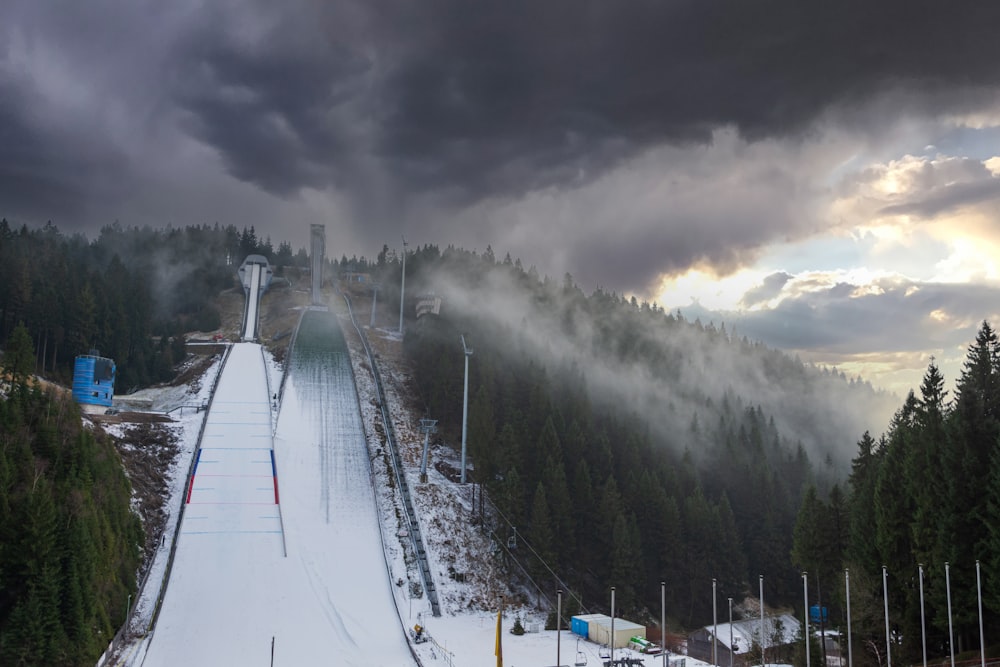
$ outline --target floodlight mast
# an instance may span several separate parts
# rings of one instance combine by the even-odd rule
[[[401,234],[403,248],[402,253],[402,268],[401,277],[400,300],[399,334],[403,334],[403,329],[404,301],[405,297],[405,279],[406,253],[407,243]]]
[[[468,404],[468,385],[469,363],[469,357],[473,354],[473,350],[467,346],[463,334],[461,338],[465,358],[464,379],[463,410],[461,457],[461,469],[460,482],[463,486],[466,482],[467,456],[467,426]]]

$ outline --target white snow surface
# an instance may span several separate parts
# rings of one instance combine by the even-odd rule
[[[276,434],[272,441],[271,408],[262,349],[254,343],[234,345],[208,415],[192,489],[181,526],[176,554],[166,595],[141,665],[273,665],[340,664],[392,665],[413,664],[389,591],[353,384],[323,382],[327,378],[289,376]],[[271,469],[272,442],[278,471],[276,495]]]
[[[399,530],[399,497],[390,486],[381,442],[373,426],[378,419],[371,379],[352,344],[355,385],[349,367],[300,369],[293,360],[279,406],[270,397],[280,385],[282,370],[257,344],[234,344],[209,412],[190,505],[186,506],[166,595],[154,629],[121,654],[118,665],[270,665],[273,640],[273,665],[414,665],[413,650],[422,666],[494,667],[498,591],[493,583],[487,541],[478,532],[461,526],[470,507],[466,493],[431,468],[428,484],[417,484],[421,438],[402,404],[403,383],[383,376],[404,461],[444,615],[432,618],[426,596],[412,597],[410,582],[419,582],[419,574],[407,553],[409,538]],[[544,630],[519,636],[509,634],[517,614],[527,626],[544,626],[544,612],[506,608],[502,624],[504,666],[556,665],[557,632]],[[129,628],[140,636],[148,627],[170,545],[170,534],[155,559]],[[181,415],[180,452],[171,486],[176,502],[182,502],[187,466],[195,452],[200,415]],[[562,629],[560,663],[569,666],[583,657],[590,665],[601,665],[598,646]],[[410,647],[403,628],[422,624],[431,641]],[[216,363],[203,379],[194,404],[206,398],[218,367]],[[648,666],[663,665],[663,658],[618,649],[616,657],[642,657]],[[279,503],[274,504],[274,482],[267,477],[271,447],[274,451]],[[461,584],[448,576],[448,566],[468,575]],[[394,376],[402,372],[383,363],[383,372]],[[340,317],[340,325],[349,336],[350,320]],[[704,663],[687,658],[687,667],[702,667]],[[273,440],[267,429],[276,416]]]

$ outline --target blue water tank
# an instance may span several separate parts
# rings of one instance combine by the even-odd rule
[[[110,359],[93,355],[79,355],[75,360],[72,390],[73,398],[78,403],[111,407],[112,402],[116,369],[114,361]]]

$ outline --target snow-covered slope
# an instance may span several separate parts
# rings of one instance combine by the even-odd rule
[[[346,352],[332,348],[298,356],[287,382],[273,451],[277,483],[271,473],[271,408],[261,347],[247,343],[235,345],[225,368],[209,416],[164,603],[142,665],[215,665],[272,664],[276,665],[337,664],[399,665],[413,662],[389,591],[370,482],[368,462]]]

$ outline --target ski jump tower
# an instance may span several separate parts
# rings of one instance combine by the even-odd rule
[[[320,306],[324,303],[322,298],[321,291],[323,281],[322,271],[324,262],[325,248],[325,225],[321,224],[311,224],[311,262],[312,290],[311,299],[312,305]]]

